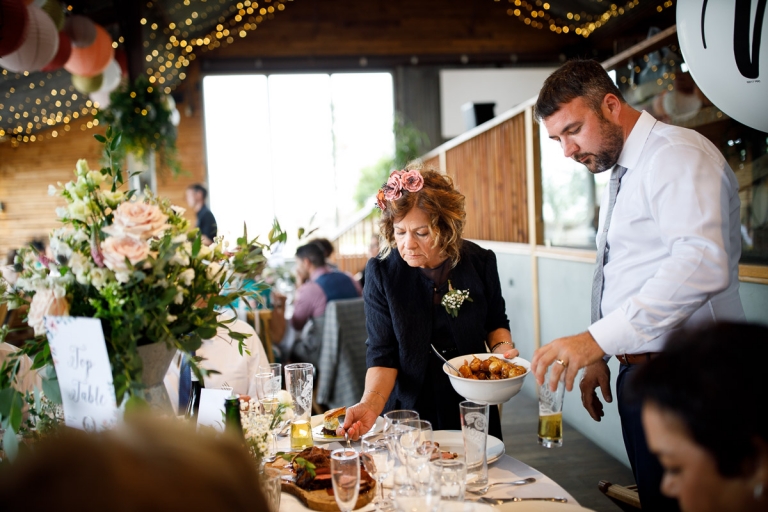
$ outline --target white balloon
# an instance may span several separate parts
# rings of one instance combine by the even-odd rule
[[[677,6],[677,31],[683,56],[693,78],[700,89],[718,108],[734,119],[757,130],[768,132],[768,20],[763,12],[762,30],[755,34],[758,1],[749,2],[751,9],[736,9],[740,2],[728,1],[679,0]],[[760,45],[753,45],[753,40],[760,39]]]
[[[120,66],[115,59],[112,59],[107,66],[103,73],[103,83],[99,91],[111,92],[119,86],[122,76],[122,71]]]
[[[101,109],[107,108],[110,104],[110,95],[111,91],[97,90],[99,91],[94,92],[89,95],[92,102],[98,103],[98,108]]]

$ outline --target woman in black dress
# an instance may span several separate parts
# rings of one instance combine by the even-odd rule
[[[394,171],[376,199],[382,212],[380,230],[386,245],[378,258],[370,259],[366,267],[366,284],[364,291],[368,338],[366,386],[360,402],[348,409],[345,422],[338,432],[348,431],[353,440],[371,429],[379,415],[394,409],[414,409],[437,430],[460,429],[459,403],[464,399],[456,393],[442,369],[442,363],[429,346],[433,345],[448,359],[461,355],[491,351],[509,358],[519,355],[511,339],[494,253],[461,238],[465,221],[464,196],[456,191],[450,178],[434,171],[411,168],[404,171]],[[469,292],[468,298],[453,308],[443,305],[443,298],[452,290]],[[491,407],[490,434],[501,438],[500,420],[497,407]]]

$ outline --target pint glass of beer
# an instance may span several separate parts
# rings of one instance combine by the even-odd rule
[[[562,411],[565,389],[564,379],[561,379],[555,392],[552,392],[549,387],[549,381],[551,373],[551,367],[547,371],[544,383],[538,388],[539,403],[538,442],[543,446],[549,448],[562,446],[562,431],[563,427],[562,418]]]

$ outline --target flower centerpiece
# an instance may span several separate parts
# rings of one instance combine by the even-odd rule
[[[125,179],[116,158],[121,136],[109,127],[104,135],[95,136],[105,147],[105,167],[92,171],[85,160],[77,161],[74,181],[49,187],[49,193],[63,197],[67,204],[56,211],[62,226],[51,233],[50,244],[53,257],[49,258],[30,247],[19,250],[14,265],[18,278],[13,285],[0,281],[0,303],[7,303],[10,309],[29,306],[27,321],[35,333],[0,366],[0,422],[5,431],[4,445],[14,445],[21,423],[24,395],[15,388],[22,357],[31,357],[33,369],[42,369],[44,393],[53,401],[61,400],[44,325],[44,316],[74,316],[101,319],[111,366],[117,403],[132,406],[148,395],[143,373],[154,357],[141,357],[141,349],[158,346],[170,356],[160,370],[164,374],[176,349],[191,354],[223,327],[244,351],[245,335],[229,329],[233,320],[218,316],[220,311],[250,293],[241,288],[244,280],[258,278],[266,262],[265,252],[273,243],[287,239],[276,221],[267,245],[248,239],[246,231],[229,253],[220,239],[210,246],[203,245],[200,233],[182,216],[183,210],[148,192],[140,199],[131,191],[121,190]],[[206,374],[191,357],[191,368],[202,382]]]
[[[278,428],[286,421],[290,421],[294,417],[293,404],[290,393],[281,389],[277,394],[277,404],[271,413],[263,412],[258,402],[253,399],[247,402],[241,402],[241,418],[246,444],[252,457],[258,460],[263,460],[275,454],[276,447],[275,436]]]

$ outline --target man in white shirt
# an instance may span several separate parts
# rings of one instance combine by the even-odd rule
[[[215,370],[221,373],[208,375],[205,380],[205,387],[215,389],[227,385],[233,388],[233,393],[257,397],[257,384],[256,377],[260,365],[267,365],[269,362],[262,344],[258,336],[250,325],[240,320],[235,320],[229,326],[233,331],[250,335],[244,342],[244,352],[240,354],[238,341],[231,338],[225,328],[218,329],[216,337],[203,341],[201,347],[196,351],[196,355],[204,358],[199,367],[209,370]],[[183,414],[184,410],[179,410],[179,391],[180,373],[182,366],[182,355],[179,351],[174,357],[164,380],[165,386],[175,411],[179,414]],[[219,314],[219,320],[231,319],[235,316],[229,309]]]
[[[741,253],[738,186],[733,172],[715,145],[694,131],[664,124],[630,107],[601,65],[594,61],[570,61],[552,74],[545,82],[534,110],[552,139],[561,143],[565,156],[584,164],[592,174],[611,170],[612,182],[602,198],[597,240],[598,252],[593,291],[593,320],[587,332],[555,340],[537,350],[531,363],[538,383],[542,384],[548,367],[552,366],[550,381],[555,385],[563,372],[569,392],[579,369],[587,367],[580,385],[584,407],[597,422],[603,415],[603,407],[595,391],[599,385],[605,401],[612,401],[607,360],[614,355],[622,363],[616,385],[624,440],[638,485],[642,508],[656,511],[677,509],[677,504],[663,497],[658,489],[663,473],[657,459],[648,452],[638,406],[624,400],[624,385],[634,368],[656,355],[677,330],[722,320],[744,320],[744,314],[739,296],[738,263]]]

